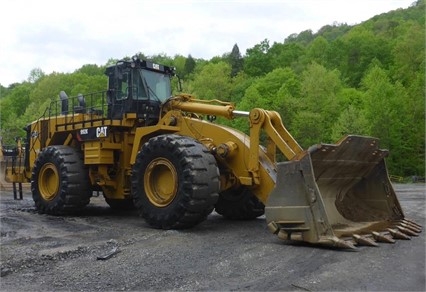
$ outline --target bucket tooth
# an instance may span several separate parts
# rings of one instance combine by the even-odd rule
[[[357,249],[353,244],[353,243],[347,241],[341,240],[336,243],[336,246],[340,248],[356,250]]]
[[[417,233],[415,236],[419,236],[418,235],[418,233],[421,233],[421,229],[409,224],[407,224],[403,222],[399,224],[400,226],[410,230],[416,233]]]
[[[271,221],[271,222],[267,224],[268,229],[272,232],[270,233],[277,234],[280,230],[280,229],[278,225],[279,224],[277,224],[273,221]]]
[[[388,228],[387,230],[389,231],[393,238],[397,239],[410,240],[411,238],[411,237],[399,231],[394,229]]]
[[[287,233],[285,230],[281,229],[276,233],[279,239],[286,240],[291,240],[292,238],[291,239],[291,234]]]
[[[413,225],[421,229],[422,229],[422,226],[411,220],[404,218],[403,221],[408,224],[411,225]]]
[[[401,232],[407,235],[412,236],[418,236],[418,233],[415,232],[407,228],[405,228],[401,226],[397,226],[397,229]]]
[[[365,236],[361,236],[357,234],[353,234],[352,236],[357,244],[367,246],[378,246],[378,244],[373,240]]]
[[[385,234],[382,234],[378,232],[372,232],[373,237],[376,241],[380,242],[389,243],[395,243],[395,241],[394,239],[384,235]]]
[[[351,241],[349,241],[338,239],[337,238],[332,240],[332,246],[334,247],[346,249],[357,250],[357,249]]]
[[[403,218],[402,222],[414,228],[417,228],[421,233],[422,227],[422,226],[410,220],[404,219]]]

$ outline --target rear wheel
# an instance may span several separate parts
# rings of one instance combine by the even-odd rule
[[[218,198],[219,184],[219,173],[214,156],[199,142],[191,138],[172,134],[158,136],[151,139],[143,146],[136,159],[132,173],[132,193],[135,205],[142,217],[153,227],[165,229],[179,229],[191,227],[205,220],[207,216],[211,213]]]
[[[223,216],[228,219],[237,220],[249,220],[254,219],[264,214],[264,209],[265,207],[263,203],[259,201],[255,195],[251,191],[245,187],[238,187],[240,188],[226,190],[220,193],[218,202],[215,207],[215,211],[219,214]]]
[[[59,214],[68,209],[79,209],[89,204],[92,193],[89,181],[88,171],[84,165],[82,155],[75,149],[68,146],[59,145],[57,146],[50,146],[42,150],[35,162],[32,174],[31,185],[32,194],[35,205],[39,213],[55,214]]]

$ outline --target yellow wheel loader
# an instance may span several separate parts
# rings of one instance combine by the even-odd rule
[[[183,94],[172,96],[171,81],[175,69],[133,57],[131,61],[120,61],[105,70],[109,79],[107,91],[69,97],[63,91],[57,101],[53,101],[42,117],[26,127],[27,136],[18,157],[6,166],[5,174],[7,182],[31,182],[32,195],[38,212],[57,215],[87,206],[94,191],[102,192],[107,203],[113,208],[137,208],[141,216],[154,228],[169,229],[189,228],[203,221],[213,210],[229,219],[252,219],[265,215],[268,228],[281,239],[294,240],[342,248],[353,248],[357,245],[375,245],[379,242],[392,242],[396,239],[408,239],[421,233],[421,226],[405,218],[388,176],[385,160],[388,152],[380,149],[376,137],[347,136],[335,144],[319,144],[303,150],[287,130],[277,112],[256,108],[248,112],[235,110],[234,104],[217,100],[202,100]],[[214,122],[217,116],[229,119],[239,118],[246,119],[250,126],[248,135],[238,130]],[[284,162],[277,162],[277,153],[286,158]]]

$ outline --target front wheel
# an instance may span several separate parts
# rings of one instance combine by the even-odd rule
[[[43,149],[36,160],[32,173],[31,184],[32,195],[38,212],[56,215],[61,213],[68,209],[78,209],[84,207],[89,203],[92,192],[89,180],[88,172],[84,165],[82,155],[75,149],[68,146],[59,145],[57,146],[50,146]]]
[[[166,229],[179,229],[191,227],[205,220],[207,216],[211,213],[218,198],[219,184],[219,173],[215,158],[202,144],[192,138],[171,134],[158,136],[150,139],[142,148],[138,154],[132,170],[132,192],[134,203],[140,214],[152,227]]]

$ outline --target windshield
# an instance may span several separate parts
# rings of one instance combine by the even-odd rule
[[[169,76],[161,73],[145,70],[140,70],[142,81],[143,79],[146,86],[147,86],[146,90],[151,100],[158,100],[163,102],[171,96],[171,89],[170,80]]]

